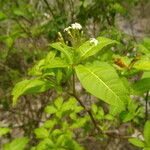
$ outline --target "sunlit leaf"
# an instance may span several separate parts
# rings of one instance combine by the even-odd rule
[[[11,142],[4,145],[4,150],[13,150],[11,149],[16,150],[24,150],[24,149],[29,141],[28,138],[24,137],[20,138],[17,138]]]
[[[51,47],[63,53],[70,64],[74,63],[73,62],[73,54],[72,50],[73,52],[72,48],[66,45],[59,42],[55,43],[54,43],[50,45]]]
[[[17,100],[20,96],[28,94],[40,93],[45,91],[52,87],[52,85],[49,81],[45,80],[37,79],[33,79],[29,80],[24,80],[16,84],[14,88],[13,89],[12,93],[13,97],[13,106],[15,106],[17,102]]]
[[[142,149],[145,145],[144,142],[136,138],[132,138],[128,139],[129,142],[134,145],[138,147],[142,147]]]
[[[42,127],[35,129],[34,132],[37,138],[40,139],[48,138],[49,137],[49,133],[48,130]]]
[[[109,64],[105,63],[101,62],[103,63],[94,64],[85,66],[81,65],[80,65],[75,68],[76,70],[77,75],[81,83],[85,89],[93,95],[99,98],[107,103],[116,107],[117,107],[118,110],[123,110],[125,106],[125,103],[127,103],[127,97],[128,93],[126,89],[115,71]]]
[[[131,87],[133,90],[133,94],[142,94],[150,90],[150,78],[145,78],[140,80],[139,80],[135,82],[135,83],[131,85]]]
[[[90,41],[90,40],[82,44],[77,50],[78,54],[79,52],[80,60],[83,60],[95,54],[99,51],[103,49],[105,46],[115,43],[118,43],[114,40],[112,40],[107,38],[101,37],[96,38],[98,39],[94,39],[98,42],[95,44]]]
[[[144,139],[146,143],[146,146],[150,147],[150,120],[146,122],[144,128]]]
[[[0,128],[0,137],[10,132],[10,129],[8,128]]]

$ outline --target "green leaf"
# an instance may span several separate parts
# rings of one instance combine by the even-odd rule
[[[56,57],[56,58],[51,61],[51,62],[47,64],[40,68],[43,69],[48,69],[57,68],[61,68],[68,67],[68,65],[65,61],[58,57]]]
[[[70,64],[74,63],[73,62],[73,54],[72,53],[73,49],[70,47],[66,45],[59,42],[55,43],[54,43],[50,45],[50,46],[59,51],[63,53]]]
[[[149,71],[150,71],[150,60],[143,59],[138,61],[134,64],[134,66],[133,67],[138,70]]]
[[[131,85],[132,90],[133,88],[133,93],[136,94],[142,94],[150,90],[150,78],[146,78],[139,80]]]
[[[91,109],[95,115],[98,111],[98,108],[96,104],[93,104],[91,108]]]
[[[29,70],[28,74],[34,76],[42,75],[42,66],[43,68],[46,64],[47,65],[52,62],[55,58],[56,52],[52,51],[48,53],[45,59],[42,59],[39,61],[30,69]]]
[[[42,126],[50,130],[51,129],[57,124],[57,121],[55,119],[51,120],[53,119],[45,121],[44,126]]]
[[[105,46],[115,43],[118,43],[114,40],[112,40],[107,38],[101,37],[99,37],[96,39],[98,43],[97,44],[91,43],[91,42],[90,40],[82,44],[77,50],[78,54],[79,52],[80,60],[83,60],[95,54],[99,51],[103,49]]]
[[[16,84],[14,88],[13,89],[12,93],[13,97],[13,106],[15,106],[17,102],[18,97],[20,97],[22,95],[31,94],[44,92],[45,91],[52,87],[51,83],[49,81],[38,79],[33,79],[29,80],[24,80]]]
[[[132,112],[129,112],[125,111],[121,113],[120,116],[123,122],[127,122],[132,120],[135,116],[136,115]]]
[[[2,21],[6,19],[8,17],[2,12],[0,12],[0,21]]]
[[[0,128],[0,137],[10,132],[10,129],[8,128]]]
[[[50,51],[47,55],[45,59],[45,64],[51,63],[51,61],[55,59],[56,53],[55,51]]]
[[[45,111],[47,114],[53,114],[57,112],[57,109],[53,106],[46,106]]]
[[[24,150],[26,146],[29,141],[28,138],[24,137],[20,138],[17,138],[11,142],[4,145],[4,150],[13,150],[11,149],[16,150]]]
[[[147,146],[150,147],[150,120],[146,122],[144,128],[144,139],[145,141]]]
[[[47,138],[43,140],[37,145],[36,150],[48,150],[48,149],[52,148],[53,149],[52,150],[54,149],[51,147],[54,147],[55,146],[53,142],[53,141],[50,140],[52,139]]]
[[[60,109],[63,103],[63,98],[62,97],[58,97],[54,102],[55,105],[57,109]]]
[[[116,107],[117,107],[118,110],[123,110],[125,106],[125,103],[127,103],[127,98],[128,92],[119,78],[116,72],[113,67],[112,68],[109,64],[102,62],[100,63],[94,64],[86,66],[80,65],[75,68],[77,75],[81,83],[86,90],[95,96],[101,99],[107,103]]]
[[[17,16],[26,16],[26,15],[22,10],[17,8],[16,10],[15,8],[13,13]]]
[[[138,47],[138,48],[141,53],[145,54],[149,54],[150,52],[144,45],[140,44],[136,46]]]
[[[142,79],[146,78],[150,78],[150,71],[145,71],[142,76]]]
[[[136,138],[132,138],[128,139],[129,142],[134,145],[138,147],[144,148],[143,147],[145,146],[144,142]]]
[[[41,60],[34,65],[30,70],[29,68],[28,74],[34,76],[42,75],[41,67],[45,64],[45,59],[43,59]]]
[[[150,147],[144,147],[144,150],[150,150]]]
[[[143,42],[142,43],[149,51],[150,49],[150,38],[146,38],[148,37],[144,38]]]
[[[127,10],[125,8],[125,6],[124,8],[121,4],[117,3],[114,3],[116,4],[112,5],[112,8],[118,13],[122,14],[123,15],[127,14]]]
[[[34,132],[37,138],[40,139],[48,138],[49,137],[49,133],[48,130],[42,127],[35,129]]]
[[[11,48],[14,42],[14,39],[11,37],[7,37],[5,41],[5,45],[6,44],[8,48]]]

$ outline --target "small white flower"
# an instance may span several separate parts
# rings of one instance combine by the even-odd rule
[[[127,56],[130,56],[130,53],[127,53]]]
[[[50,18],[50,15],[48,13],[44,13],[44,15],[46,18]]]
[[[74,29],[81,30],[82,28],[82,26],[78,23],[73,23],[75,24],[71,24],[72,29]]]
[[[67,32],[71,29],[71,26],[70,26],[66,28],[65,27],[64,31]]]
[[[137,50],[138,49],[134,47],[133,50],[133,52],[136,52]]]
[[[90,43],[94,44],[96,46],[98,44],[98,40],[94,38],[90,38]]]

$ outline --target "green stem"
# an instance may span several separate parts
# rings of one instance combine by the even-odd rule
[[[73,73],[72,85],[73,87],[73,94],[76,95],[76,94],[75,81],[75,74]]]
[[[145,121],[149,120],[148,119],[148,103],[149,91],[147,91],[145,99]]]
[[[83,103],[78,97],[76,94],[75,83],[75,75],[73,72],[73,79],[72,83],[73,89],[73,93],[71,94],[72,93],[68,93],[75,98],[78,102],[84,109],[88,114],[89,115],[92,122],[94,126],[97,131],[97,132],[101,134],[102,132],[97,123],[90,109],[87,109],[85,105]]]

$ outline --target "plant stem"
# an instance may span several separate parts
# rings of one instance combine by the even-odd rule
[[[148,117],[148,103],[149,91],[146,92],[145,103],[145,121],[147,121]]]
[[[87,109],[85,105],[83,103],[78,97],[76,94],[75,83],[75,75],[73,72],[73,81],[72,82],[73,86],[72,84],[73,88],[73,94],[69,93],[71,96],[75,97],[75,98],[84,109],[88,114],[89,115],[92,122],[95,128],[98,132],[98,133],[102,133],[102,131],[101,130],[97,124],[97,123],[90,109]]]
[[[91,110],[87,109],[83,103],[76,95],[72,94],[69,94],[74,97],[75,97],[75,98],[84,109],[88,114],[89,115],[92,122],[95,128],[98,132],[98,133],[102,133],[101,129],[98,127],[97,123],[92,114]]]
[[[46,4],[48,9],[54,19],[55,16],[53,12],[53,11],[49,5],[50,4],[46,1],[48,0],[44,0],[45,4]]]
[[[73,87],[73,94],[76,95],[75,82],[75,74],[73,73],[72,85]]]

